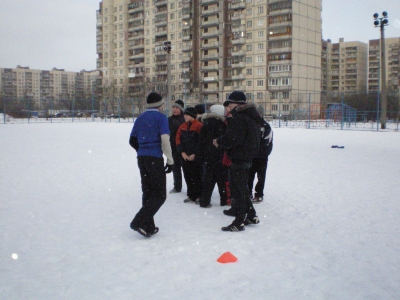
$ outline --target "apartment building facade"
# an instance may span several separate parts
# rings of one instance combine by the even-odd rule
[[[116,89],[129,93],[153,89],[167,96],[168,71],[170,72],[171,100],[182,99],[189,105],[206,102],[221,103],[234,90],[241,90],[245,92],[249,100],[262,104],[268,113],[276,115],[280,111],[287,114],[298,107],[299,98],[307,99],[312,95],[312,101],[318,103],[321,90],[321,0],[292,1],[288,0],[159,0],[103,0],[100,4],[97,13],[97,67],[101,76],[103,89]],[[172,42],[170,55],[163,49],[166,41]]]
[[[69,72],[62,69],[53,68],[52,70],[39,70],[26,67],[17,66],[16,68],[0,68],[0,94],[3,100],[7,101],[9,107],[18,101],[26,102],[30,104],[30,109],[40,110],[47,110],[51,108],[62,108],[61,102],[67,99],[73,101],[85,98],[90,98],[97,80],[99,72],[97,70],[91,71]]]
[[[367,91],[368,63],[368,44],[357,41],[353,41],[345,42],[343,38],[341,38],[338,43],[332,43],[331,40],[323,41],[322,46],[322,89],[328,101],[338,101],[343,93],[347,94],[366,93]]]
[[[386,38],[385,41],[386,79],[385,78],[388,94],[400,94],[400,63],[399,65],[400,57],[400,37],[396,38]],[[380,90],[380,77],[381,71],[380,48],[380,39],[369,40],[369,54],[368,65],[369,69],[368,74],[368,92],[376,92]]]

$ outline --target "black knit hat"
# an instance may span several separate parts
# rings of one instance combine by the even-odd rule
[[[172,107],[176,107],[179,108],[183,113],[184,109],[184,102],[181,100],[176,100],[172,106]]]
[[[147,107],[150,108],[157,108],[163,105],[164,104],[164,100],[162,100],[162,96],[155,92],[152,92],[148,95],[147,100]]]
[[[185,110],[184,114],[188,115],[194,118],[198,117],[197,116],[197,112],[195,108],[193,107],[187,107]]]
[[[244,93],[239,91],[233,91],[229,96],[227,100],[225,101],[223,105],[226,106],[227,106],[231,103],[240,104],[246,104],[247,102],[247,101],[246,97]]]
[[[196,110],[197,114],[201,114],[200,115],[205,113],[205,105],[203,104],[198,104],[194,107]]]

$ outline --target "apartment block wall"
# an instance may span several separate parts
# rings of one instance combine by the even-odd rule
[[[387,89],[389,93],[400,93],[400,72],[399,74],[400,66],[400,38],[386,38],[385,41],[386,74]],[[369,67],[368,76],[368,91],[372,92],[376,92],[379,90],[380,72],[381,67],[380,52],[380,39],[370,40],[369,43],[368,66]]]
[[[171,56],[171,82],[172,92],[171,99],[187,99],[188,104],[201,103],[205,101],[222,103],[229,93],[236,89],[244,91],[250,100],[268,105],[271,111],[272,103],[291,102],[300,94],[320,95],[321,87],[321,0],[292,1],[288,0],[161,0],[103,0],[100,4],[97,14],[97,66],[102,78],[103,87],[113,85],[120,89],[135,91],[141,86],[151,87],[165,96],[167,92],[167,54],[163,49],[163,42],[170,41],[172,45]],[[315,101],[319,102],[318,96],[313,96]]]
[[[62,69],[53,68],[52,70],[39,70],[26,67],[17,66],[17,68],[0,68],[0,94],[8,101],[30,99],[37,110],[50,104],[54,104],[63,97],[84,97],[84,94],[91,91],[93,83],[97,80],[98,74],[97,70],[93,71],[69,72]]]

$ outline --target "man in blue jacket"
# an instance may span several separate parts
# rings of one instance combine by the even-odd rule
[[[166,200],[166,174],[171,172],[174,163],[169,139],[170,132],[167,117],[161,111],[164,102],[159,94],[152,92],[147,96],[147,110],[138,117],[135,122],[131,133],[129,143],[137,152],[138,165],[140,170],[142,191],[142,207],[131,222],[130,227],[145,237],[150,237],[158,232],[159,228],[155,226],[154,220],[154,216]],[[167,158],[167,162],[164,168],[163,153]]]

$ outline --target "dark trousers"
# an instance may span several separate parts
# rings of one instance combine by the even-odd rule
[[[255,177],[256,173],[257,175],[257,183],[255,186],[255,192],[259,197],[263,197],[264,195],[264,189],[266,177],[266,173],[268,164],[268,158],[256,158],[254,159],[253,160],[252,165],[249,170],[248,187],[250,196],[252,195],[253,185],[253,184]]]
[[[237,223],[239,226],[246,218],[246,216],[253,217],[256,215],[256,212],[251,201],[249,194],[248,185],[248,174],[251,163],[232,163],[230,170],[230,180],[231,195],[234,200],[232,205],[236,214],[236,217],[234,223]]]
[[[213,191],[216,183],[219,191],[220,199],[220,205],[226,205],[227,199],[226,185],[227,179],[226,169],[224,169],[221,161],[217,162],[206,162],[204,168],[203,178],[202,185],[202,192],[200,200],[200,206],[205,207],[210,204]]]
[[[202,170],[202,166],[199,162],[195,161],[186,161],[182,159],[181,159],[184,176],[187,187],[187,195],[190,199],[195,200],[201,196],[202,188],[201,178]]]
[[[174,189],[178,191],[181,191],[182,189],[182,173],[181,154],[177,152],[174,151],[173,154],[174,163],[172,172],[173,172],[174,185]]]
[[[138,156],[138,165],[140,170],[142,190],[142,207],[131,222],[138,227],[142,228],[147,232],[153,232],[155,228],[154,216],[166,200],[166,177],[163,158],[147,156]]]

